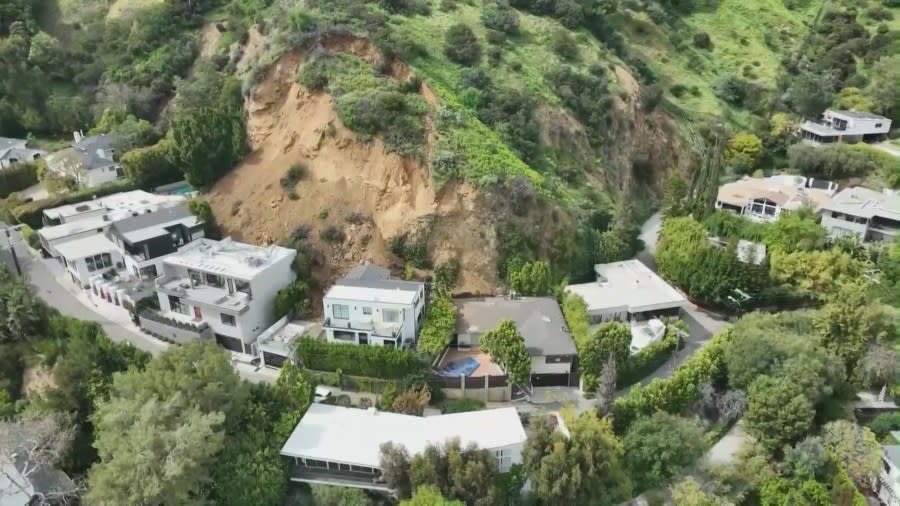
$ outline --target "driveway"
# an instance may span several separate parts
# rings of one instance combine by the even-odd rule
[[[893,156],[900,157],[900,146],[895,144],[890,141],[883,142],[872,144],[872,148],[873,147]]]
[[[656,247],[661,226],[662,217],[659,211],[646,220],[641,228],[639,237],[645,246],[644,250],[638,253],[637,258],[649,267],[655,271],[656,269],[653,257]]]

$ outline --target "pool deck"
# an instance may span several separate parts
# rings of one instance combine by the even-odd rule
[[[438,366],[439,368],[451,362],[468,358],[473,358],[479,363],[479,367],[468,377],[499,376],[504,374],[501,368],[492,362],[486,353],[481,352],[478,348],[474,348],[470,350],[450,349],[446,354]]]

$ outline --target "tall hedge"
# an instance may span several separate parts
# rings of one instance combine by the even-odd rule
[[[439,354],[451,342],[456,326],[457,310],[449,297],[441,296],[432,301],[429,306],[425,321],[419,336],[418,345],[419,351],[431,355]]]
[[[297,349],[297,358],[304,367],[320,371],[341,371],[346,374],[391,379],[399,379],[423,371],[427,365],[412,352],[392,347],[372,346],[357,346],[349,344],[332,343],[303,336],[299,342]]]
[[[36,165],[32,163],[16,163],[0,171],[0,198],[6,198],[12,193],[23,190],[37,183],[38,182]]]
[[[709,344],[678,367],[670,377],[665,379],[655,379],[645,387],[637,386],[626,395],[616,399],[613,410],[615,431],[623,435],[638,416],[649,416],[660,410],[675,414],[680,414],[691,406],[697,398],[699,384],[707,382],[722,384],[726,382],[726,368],[724,358],[724,347],[732,339],[732,333],[729,328],[712,338]]]

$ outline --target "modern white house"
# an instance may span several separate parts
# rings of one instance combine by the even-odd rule
[[[848,110],[840,110],[826,109],[820,121],[806,121],[800,127],[800,136],[806,143],[817,144],[868,142],[883,140],[889,132],[891,127],[891,120],[887,118],[873,113]]]
[[[292,283],[295,278],[291,265],[296,255],[296,250],[275,246],[262,247],[234,241],[229,238],[217,241],[206,238],[200,238],[183,246],[178,252],[165,258],[155,283],[160,308],[158,312],[148,311],[140,315],[141,328],[161,338],[179,342],[200,338],[215,338],[219,344],[230,350],[257,356],[257,337],[274,323],[274,301],[278,292]]]
[[[5,169],[16,163],[29,162],[34,162],[47,155],[45,151],[28,147],[28,141],[23,139],[8,138],[0,137],[0,169]]]
[[[778,175],[765,178],[755,178],[746,176],[739,180],[719,186],[715,208],[732,212],[752,221],[763,222],[771,222],[777,220],[783,210],[793,211],[803,206],[809,206],[817,213],[823,205],[828,203],[837,190],[838,185],[834,182],[789,175]]]
[[[318,337],[322,329],[321,325],[313,322],[303,321],[289,321],[287,315],[277,321],[257,337],[257,342],[256,346],[260,361],[263,366],[278,369],[286,362],[293,361],[298,340],[303,336]]]
[[[843,189],[823,208],[821,224],[833,238],[844,236],[854,236],[864,242],[891,241],[900,234],[900,191],[886,189],[880,192],[861,187]]]
[[[420,328],[425,304],[425,283],[390,279],[390,272],[386,269],[368,264],[354,268],[327,291],[323,298],[324,324],[327,341],[360,345],[399,346],[410,346],[414,344]]]
[[[59,244],[93,235],[104,235],[114,223],[124,219],[154,212],[162,208],[185,203],[185,198],[181,196],[151,194],[140,190],[114,194],[89,201],[61,206],[43,211],[42,219],[44,226],[37,232],[43,249],[50,257],[60,258],[57,248]]]
[[[292,463],[291,480],[305,483],[342,486],[386,492],[391,491],[383,479],[380,461],[380,446],[388,442],[405,447],[411,457],[420,453],[430,445],[440,445],[456,437],[463,447],[471,443],[494,453],[498,470],[505,473],[515,464],[521,463],[526,435],[516,409],[511,407],[425,417],[421,417],[379,411],[374,408],[361,409],[314,403],[310,407],[281,449],[281,454]]]
[[[105,134],[85,138],[81,132],[74,132],[74,142],[70,147],[46,156],[47,169],[59,177],[71,177],[81,188],[93,188],[125,177],[124,171],[118,160],[118,155],[114,147],[112,138]]]
[[[453,301],[457,308],[457,323],[455,345],[462,348],[477,347],[483,334],[495,328],[504,320],[514,321],[517,329],[522,336],[532,361],[530,382],[532,387],[551,386],[574,386],[578,384],[577,369],[577,349],[558,304],[553,297],[524,297],[511,296],[463,299]]]
[[[74,283],[84,288],[88,288],[90,279],[95,276],[100,276],[109,271],[124,268],[124,264],[122,255],[115,245],[103,234],[93,234],[59,244],[57,250],[59,257],[65,266],[69,275]]]
[[[878,498],[884,506],[900,506],[900,445],[883,445],[882,464],[882,468],[877,479],[877,490]],[[893,432],[891,433],[895,440],[900,441],[900,432]]]

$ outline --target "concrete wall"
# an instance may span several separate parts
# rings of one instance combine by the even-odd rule
[[[169,341],[182,344],[199,339],[212,339],[212,331],[207,327],[205,331],[200,332],[193,330],[182,329],[177,327],[151,320],[143,316],[139,316],[140,327],[154,335]]]
[[[546,363],[546,356],[532,356],[532,374],[569,374],[571,370],[571,362],[551,363]]]

